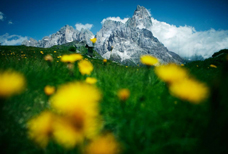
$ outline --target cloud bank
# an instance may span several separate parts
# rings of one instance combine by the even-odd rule
[[[219,30],[217,31],[213,29],[211,29],[207,31],[197,31],[193,28],[195,27],[187,26],[182,26],[178,27],[164,22],[161,22],[151,17],[153,26],[152,26],[151,30],[154,36],[158,38],[160,42],[162,42],[168,49],[169,50],[174,52],[184,57],[189,57],[195,55],[201,55],[205,58],[206,58],[210,57],[213,53],[225,48],[228,48],[228,30]]]
[[[119,17],[109,17],[107,18],[102,20],[101,24],[105,24],[103,23],[107,20],[119,21],[123,23],[127,23],[125,22],[130,18],[126,18],[122,19]]]
[[[4,20],[4,15],[1,11],[0,14],[0,20],[4,21],[2,20]]]
[[[10,35],[7,33],[5,34],[0,36],[0,43],[3,45],[21,45],[21,44],[24,40],[28,40],[28,37],[24,37],[19,35]]]
[[[90,30],[93,26],[93,24],[86,24],[84,25],[80,23],[76,23],[78,24],[75,24],[76,29],[79,31],[81,31],[82,27],[84,29],[86,29]]]

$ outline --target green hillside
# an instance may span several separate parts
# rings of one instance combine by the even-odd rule
[[[228,92],[228,73],[227,69],[228,65],[227,54],[221,52],[217,55],[203,61],[195,61],[182,66],[193,78],[200,82],[205,83],[210,90],[210,94],[208,98],[199,104],[195,104],[178,98],[171,95],[168,88],[168,84],[162,81],[155,73],[153,67],[135,67],[120,65],[108,60],[106,64],[101,57],[95,52],[95,58],[90,58],[87,54],[87,49],[82,46],[77,49],[80,53],[92,63],[93,69],[91,75],[81,75],[78,68],[78,62],[74,63],[74,68],[69,70],[66,64],[59,61],[64,54],[73,54],[68,49],[79,42],[75,42],[72,44],[63,45],[50,48],[41,48],[21,46],[0,46],[0,73],[10,69],[23,74],[26,80],[26,88],[21,94],[6,98],[0,98],[0,139],[1,153],[17,153],[21,154],[46,153],[83,153],[84,149],[92,140],[87,138],[82,144],[78,144],[72,148],[66,148],[57,142],[53,138],[49,140],[47,146],[42,148],[32,140],[28,138],[28,121],[46,110],[50,110],[54,112],[50,104],[50,96],[45,95],[44,88],[47,85],[53,86],[58,89],[65,84],[76,81],[83,82],[89,76],[97,79],[96,87],[101,91],[101,98],[99,102],[99,113],[102,123],[101,134],[112,133],[117,141],[120,148],[120,153],[125,154],[164,154],[169,153],[173,154],[182,153],[224,153],[228,152],[227,148],[228,100],[227,96]],[[118,91],[123,88],[130,90],[130,97],[125,101],[118,98]],[[53,62],[49,63],[43,59],[49,53],[53,58]],[[84,94],[89,98],[94,96],[89,92]],[[214,64],[217,68],[213,67]]]

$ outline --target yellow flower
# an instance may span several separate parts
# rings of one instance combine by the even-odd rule
[[[106,63],[107,61],[107,59],[103,59],[103,62]]]
[[[175,64],[170,64],[166,65],[162,65],[155,68],[155,72],[160,79],[166,82],[170,83],[178,81],[183,79],[187,77],[188,75],[186,70],[179,66]]]
[[[211,63],[210,67],[217,68],[217,66],[212,64]]]
[[[121,101],[125,101],[129,98],[130,94],[130,91],[127,89],[120,89],[118,92],[118,96]]]
[[[76,54],[70,54],[70,56],[76,61],[78,61],[84,58],[83,57],[81,54],[74,53]]]
[[[91,62],[87,60],[82,60],[78,63],[79,71],[80,71],[82,75],[86,75],[84,74],[90,75],[93,70],[93,66]]]
[[[177,97],[183,100],[185,100],[195,104],[197,104],[201,102],[207,98],[209,93],[208,87],[206,85],[195,80],[186,78],[178,82],[176,82],[170,85],[169,89],[172,95]]]
[[[73,124],[69,119],[61,117],[59,117],[53,124],[53,137],[56,142],[64,147],[64,148],[69,149],[73,148],[77,144],[82,142],[84,138],[83,133],[79,132],[75,128]]]
[[[56,51],[53,52],[56,53]]]
[[[91,85],[85,83],[77,82],[72,82],[61,86],[53,96],[52,96],[50,100],[51,106],[57,110],[58,111],[67,114],[74,114],[77,109],[80,108],[84,108],[85,112],[88,114],[95,114],[98,108],[98,103],[101,98],[101,95],[99,90],[95,87]]]
[[[16,94],[18,94],[22,92],[24,90],[26,81],[25,80],[24,76],[21,74],[20,73],[9,70],[8,70],[4,72],[0,72],[0,98],[6,98]]]
[[[86,148],[86,154],[118,154],[120,151],[120,147],[118,143],[115,139],[115,137],[111,134],[108,134],[101,136],[92,141]]]
[[[181,66],[184,66],[184,64],[181,64]]]
[[[45,61],[49,61],[52,62],[53,61],[53,57],[51,55],[47,55],[44,57]]]
[[[99,132],[102,126],[102,123],[99,116],[99,106],[98,102],[101,98],[100,91],[95,87],[86,83],[77,82],[73,82],[61,86],[53,96],[50,100],[51,106],[59,113],[63,114],[69,120],[63,120],[58,123],[54,125],[54,137],[57,142],[62,145],[66,148],[71,148],[83,140],[81,139],[83,138],[93,139]]]
[[[96,43],[97,39],[98,38],[93,37],[95,38],[91,38],[90,40],[93,44]]]
[[[156,65],[158,63],[158,59],[150,55],[142,55],[140,58],[141,63],[146,65],[149,66]]]
[[[39,116],[35,117],[32,119],[27,123],[28,133],[29,138],[33,140],[39,145],[44,148],[45,147],[46,147],[48,143],[52,133],[53,128],[52,127],[55,116],[51,112],[47,111],[43,111]]]
[[[73,58],[69,55],[63,55],[61,58],[61,62],[70,63],[74,63],[75,62]]]
[[[63,62],[70,63],[74,63],[74,62],[82,59],[83,58],[81,54],[71,54],[69,55],[64,55],[61,57],[61,61]]]
[[[98,81],[97,80],[96,78],[88,77],[86,79],[86,83],[93,84],[94,84]]]
[[[45,85],[44,91],[46,95],[51,95],[55,92],[55,88],[56,87],[52,86],[47,85],[46,87]]]
[[[44,54],[43,51],[40,51],[41,54]]]

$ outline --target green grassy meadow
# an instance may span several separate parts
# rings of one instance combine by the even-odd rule
[[[122,154],[163,154],[170,153],[174,154],[179,153],[191,154],[204,153],[225,153],[228,151],[226,147],[227,143],[228,105],[228,75],[227,62],[224,55],[214,57],[203,61],[197,61],[185,64],[184,68],[188,70],[190,75],[194,76],[198,80],[207,84],[211,93],[208,99],[197,105],[179,99],[170,95],[167,85],[157,77],[152,68],[132,66],[125,66],[109,61],[104,65],[102,59],[95,59],[87,57],[94,67],[90,76],[98,79],[96,86],[102,91],[102,99],[100,102],[100,113],[104,121],[103,132],[109,132],[113,133],[120,144]],[[28,138],[26,124],[29,119],[45,110],[49,108],[49,97],[44,92],[44,88],[47,84],[57,88],[62,84],[77,80],[85,80],[86,76],[82,76],[75,65],[74,74],[70,74],[65,64],[61,62],[59,56],[66,54],[73,53],[64,48],[40,48],[21,46],[0,46],[0,71],[12,69],[25,75],[26,81],[26,89],[22,94],[10,97],[1,104],[0,123],[0,154],[9,153],[29,154],[38,153],[50,153],[54,154],[61,153],[80,153],[77,146],[69,151],[51,141],[45,149],[41,148]],[[125,102],[121,102],[117,96],[117,91],[122,88],[126,88],[130,90],[130,98]],[[51,65],[44,60],[44,55],[51,54],[54,59]],[[215,64],[217,68],[210,67],[210,64]],[[41,50],[45,54],[40,54]]]

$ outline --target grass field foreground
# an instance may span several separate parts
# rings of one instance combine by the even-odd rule
[[[208,89],[208,97],[201,101],[191,102],[191,98],[186,100],[181,97],[176,97],[170,94],[169,88],[172,84],[168,81],[161,80],[155,72],[156,67],[142,67],[124,66],[111,61],[105,61],[98,59],[89,58],[84,55],[83,59],[87,59],[91,63],[93,68],[91,72],[82,75],[78,67],[78,62],[71,64],[61,62],[61,56],[73,53],[64,49],[44,48],[40,48],[21,46],[0,46],[0,73],[10,70],[17,72],[23,75],[25,79],[25,87],[21,93],[6,98],[2,97],[0,103],[0,146],[2,153],[93,153],[97,150],[100,152],[105,151],[110,154],[119,153],[127,154],[174,153],[222,153],[227,152],[227,141],[228,107],[227,103],[228,83],[228,65],[227,56],[223,55],[219,57],[210,58],[204,61],[196,61],[177,67],[186,70],[188,76],[198,83],[203,83]],[[41,126],[45,135],[38,134],[39,139],[35,140],[29,137],[29,122],[36,118],[33,123],[41,122]],[[188,89],[193,89],[193,85],[190,85],[181,91],[187,91],[190,98],[193,94]],[[97,81],[90,81],[95,84],[88,84],[84,82],[88,76]],[[54,59],[49,61],[43,58],[47,55],[51,55]],[[88,105],[73,104],[79,100]],[[69,101],[69,105],[62,103]],[[47,85],[51,86],[44,90]],[[72,96],[70,89],[73,88]],[[39,115],[42,115],[39,121]],[[121,89],[126,91],[120,92]],[[32,130],[36,131],[37,127]],[[59,107],[59,104],[64,106]],[[77,110],[74,110],[74,105]]]

